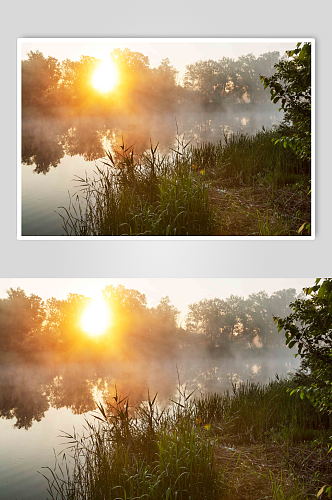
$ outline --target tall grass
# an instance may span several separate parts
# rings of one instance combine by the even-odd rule
[[[112,403],[103,406],[98,404],[99,411],[95,416],[99,424],[87,422],[85,436],[65,434],[72,451],[72,464],[66,461],[65,455],[62,463],[56,463],[55,470],[49,469],[47,477],[50,498],[64,500],[167,499],[194,500],[239,497],[232,489],[232,478],[244,485],[240,498],[251,500],[260,498],[255,483],[270,495],[263,498],[284,499],[307,499],[322,485],[331,468],[326,456],[326,446],[332,423],[332,417],[318,412],[308,400],[303,400],[297,395],[290,396],[288,389],[293,386],[291,381],[277,379],[265,385],[249,383],[233,386],[233,391],[222,394],[208,394],[195,397],[178,387],[178,398],[171,401],[171,405],[163,409],[157,405],[156,396],[135,407],[130,407],[128,398],[120,398],[116,393]],[[228,457],[225,466],[221,458],[227,451]],[[239,451],[235,447],[242,447],[243,460]],[[320,442],[318,453],[315,447]]]
[[[158,144],[140,155],[136,155],[133,147],[127,147],[123,143],[115,154],[107,152],[101,166],[96,166],[95,175],[91,178],[76,177],[79,188],[78,194],[70,198],[70,205],[61,216],[66,234],[83,236],[116,235],[126,236],[143,235],[180,236],[185,235],[214,235],[218,229],[216,221],[217,206],[211,204],[210,191],[217,187],[251,186],[278,187],[301,182],[308,184],[310,176],[310,165],[298,159],[292,150],[283,148],[281,144],[273,145],[272,138],[277,133],[263,130],[254,136],[236,134],[229,137],[225,136],[223,141],[193,145],[177,137],[177,147],[168,154],[162,156],[158,150]],[[269,234],[269,229],[265,219],[261,216],[259,234]],[[283,234],[289,229],[281,228],[278,233]]]
[[[156,397],[134,409],[129,407],[128,398],[121,399],[115,396],[115,403],[106,407],[99,405],[99,426],[87,422],[88,436],[66,435],[74,445],[73,457],[75,470],[71,471],[67,462],[58,465],[48,478],[48,491],[52,498],[97,500],[120,499],[170,499],[189,500],[213,498],[221,488],[221,481],[214,462],[214,449],[216,441],[208,438],[206,431],[193,423],[189,398],[182,392],[178,401],[168,410],[160,411],[156,404]]]
[[[187,153],[192,163],[196,163],[199,168],[205,168],[209,178],[216,181],[222,181],[230,186],[246,185],[255,181],[261,181],[264,177],[271,183],[281,186],[298,181],[300,176],[308,181],[310,173],[310,163],[297,158],[293,151],[285,148],[279,142],[276,146],[271,140],[279,134],[273,130],[267,130],[263,129],[252,136],[241,133],[224,136],[224,140],[214,143],[204,143],[198,146],[191,146]]]
[[[172,157],[159,155],[156,147],[141,155],[136,156],[132,148],[126,148],[124,143],[116,156],[108,152],[102,167],[96,167],[95,175],[93,179],[77,177],[82,195],[71,203],[63,219],[66,233],[77,235],[120,235],[124,236],[139,235],[161,235],[168,236],[213,234],[215,222],[214,214],[209,202],[208,192],[209,184],[203,172],[192,168],[184,152],[186,145],[182,145],[182,151],[176,151]]]
[[[278,435],[292,444],[299,442],[328,436],[332,425],[332,416],[315,411],[311,403],[307,400],[302,400],[299,395],[289,395],[288,389],[293,387],[292,381],[287,379],[275,379],[266,384],[250,382],[233,387],[233,392],[227,391],[223,394],[207,394],[198,399],[195,404],[197,413],[202,417],[203,421],[210,421],[223,422],[223,437],[230,436],[238,442],[245,442],[265,440],[266,436],[273,438]]]

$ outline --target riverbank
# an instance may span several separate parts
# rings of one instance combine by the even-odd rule
[[[178,395],[167,409],[160,410],[156,398],[148,397],[147,401],[139,407],[131,407],[128,399],[116,394],[106,407],[99,404],[99,412],[96,417],[100,425],[87,424],[87,436],[66,435],[69,444],[73,444],[74,470],[66,469],[66,463],[58,463],[57,467],[48,471],[48,487],[51,498],[118,499],[146,498],[211,499],[231,500],[235,498],[243,500],[280,499],[312,499],[320,488],[327,483],[332,472],[332,465],[327,454],[332,417],[317,411],[307,399],[302,400],[299,395],[290,396],[287,390],[295,385],[293,381],[276,379],[265,385],[249,383],[233,388],[233,393],[200,395],[194,398],[179,386]]]
[[[181,236],[185,235],[208,236],[298,236],[310,234],[310,164],[298,158],[290,148],[284,148],[281,142],[274,144],[271,139],[278,137],[278,132],[264,129],[253,136],[239,134],[224,137],[224,141],[192,145],[183,138],[177,140],[177,147],[173,149],[171,155],[161,155],[158,151],[158,144],[143,154],[136,155],[133,147],[126,147],[124,142],[116,154],[107,153],[107,157],[96,167],[95,178],[76,177],[82,192],[72,199],[68,208],[63,208],[60,214],[63,219],[64,230],[67,235],[84,236],[126,235],[157,236]]]

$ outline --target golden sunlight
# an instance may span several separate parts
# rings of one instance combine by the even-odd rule
[[[118,81],[118,72],[116,67],[114,63],[110,60],[103,60],[99,65],[93,74],[92,81],[94,88],[101,92],[108,92],[112,90],[116,85]]]
[[[81,321],[81,325],[84,331],[86,331],[90,335],[96,337],[102,334],[110,323],[109,313],[106,305],[102,297],[97,299],[93,299],[84,312]]]

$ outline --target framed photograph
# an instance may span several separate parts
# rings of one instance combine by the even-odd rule
[[[18,39],[18,83],[17,87],[18,135],[17,238],[22,239],[265,239],[315,239],[315,148],[314,100],[315,42],[312,38],[236,39],[189,38],[47,39]]]

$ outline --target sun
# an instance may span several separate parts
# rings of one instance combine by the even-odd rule
[[[106,328],[110,325],[110,321],[109,312],[104,300],[101,298],[93,299],[84,312],[81,319],[81,325],[84,331],[93,337],[97,337],[105,332]]]
[[[109,92],[115,87],[118,82],[118,72],[116,67],[114,63],[110,60],[103,60],[99,65],[95,71],[92,78],[92,83],[95,89],[101,92]]]

